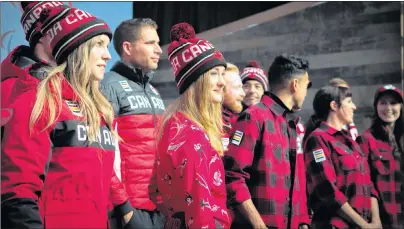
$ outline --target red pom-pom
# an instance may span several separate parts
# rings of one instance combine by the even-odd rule
[[[250,67],[259,68],[259,66],[257,62],[258,61],[253,60],[251,61],[249,61],[246,67]]]
[[[175,25],[171,28],[170,35],[171,42],[180,40],[180,38],[187,39],[193,38],[196,36],[194,28],[189,24],[185,22],[181,23],[179,23]]]

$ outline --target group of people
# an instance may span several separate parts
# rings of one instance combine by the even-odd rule
[[[95,228],[131,229],[156,228],[206,229],[217,228],[291,229],[404,228],[404,143],[403,92],[392,85],[386,85],[375,91],[373,123],[360,136],[353,122],[355,107],[349,85],[342,78],[334,78],[316,92],[313,102],[314,114],[307,123],[303,123],[298,114],[311,85],[308,61],[297,56],[284,54],[276,57],[266,73],[255,61],[250,61],[242,71],[225,59],[212,43],[196,35],[192,26],[187,23],[177,23],[170,31],[171,42],[167,50],[179,94],[178,98],[166,108],[159,93],[150,83],[155,74],[161,54],[156,23],[150,19],[137,18],[124,21],[112,32],[105,21],[83,10],[68,7],[61,2],[20,2],[24,11],[21,20],[29,46],[17,46],[1,63],[2,148],[1,167],[1,223],[4,228]],[[108,48],[111,42],[120,57],[108,73],[104,71],[111,57]]]

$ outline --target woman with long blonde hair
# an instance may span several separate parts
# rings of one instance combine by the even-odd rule
[[[121,185],[113,170],[113,164],[117,135],[113,129],[113,108],[99,90],[99,81],[103,78],[107,61],[111,59],[108,48],[113,33],[105,22],[80,9],[60,7],[43,10],[39,19],[41,32],[49,38],[52,51],[58,66],[50,71],[39,84],[30,77],[20,78],[15,87],[22,92],[11,107],[13,114],[12,120],[7,125],[5,136],[2,146],[2,181],[1,185],[2,203],[2,226],[8,228],[106,228],[108,224],[107,211],[110,200],[126,214],[125,222],[129,221],[131,207],[126,198],[118,198],[118,193],[122,192]],[[40,66],[36,63],[26,71],[27,75]]]
[[[168,49],[169,59],[173,67],[176,81],[180,96],[167,110],[159,128],[157,140],[157,154],[156,171],[158,198],[157,205],[168,218],[165,227],[175,226],[179,228],[229,228],[230,221],[226,206],[226,191],[224,177],[224,169],[221,159],[224,150],[221,140],[223,133],[222,128],[221,105],[223,99],[224,77],[226,63],[221,53],[215,49],[211,43],[195,36],[194,28],[185,22],[173,26],[171,30],[171,43]]]

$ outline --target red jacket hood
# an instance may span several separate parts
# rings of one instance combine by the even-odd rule
[[[36,57],[33,51],[33,49],[27,46],[21,45],[12,50],[5,59],[1,62],[1,82],[7,79],[12,78],[19,78],[25,75],[24,69],[29,69],[33,64],[38,63],[47,64],[47,62]]]

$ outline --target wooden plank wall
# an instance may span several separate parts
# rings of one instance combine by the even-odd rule
[[[400,23],[401,7],[400,2],[326,2],[277,19],[266,22],[214,39],[210,40],[223,54],[227,61],[231,62],[242,68],[248,60],[255,59],[267,70],[276,55],[287,53],[301,55],[310,61],[311,69],[309,74],[314,84],[313,89],[309,90],[301,115],[305,121],[312,112],[312,100],[317,89],[324,85],[332,77],[341,77],[347,80],[352,87],[354,95],[354,101],[358,107],[355,117],[355,121],[360,131],[368,127],[372,110],[373,96],[376,89],[382,85],[390,83],[401,87],[401,75],[403,71],[400,68],[401,52]],[[178,96],[170,65],[167,59],[160,60],[158,75],[160,79],[154,84],[167,104]],[[167,80],[161,80],[161,76]]]

